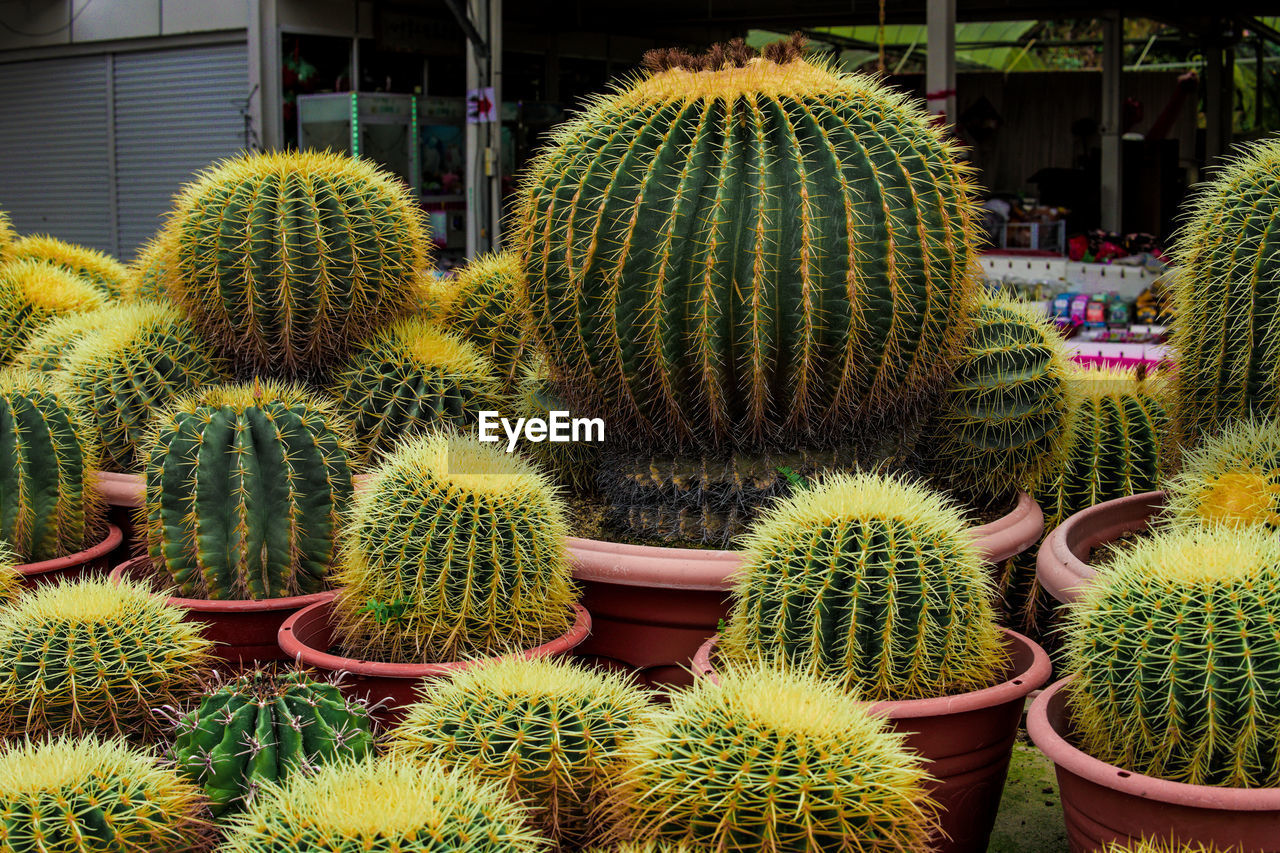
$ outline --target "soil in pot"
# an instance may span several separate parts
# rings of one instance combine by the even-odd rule
[[[20,564],[15,567],[27,586],[50,583],[65,579],[72,580],[89,573],[106,572],[115,564],[111,561],[124,542],[124,533],[119,527],[109,524],[106,534],[94,545],[81,551],[59,558],[32,563]]]

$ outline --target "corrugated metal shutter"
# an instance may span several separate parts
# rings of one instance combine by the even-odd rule
[[[156,231],[170,207],[173,194],[196,172],[215,161],[231,156],[244,148],[244,122],[240,110],[248,94],[247,46],[242,43],[117,54],[113,59],[118,245],[115,251],[123,258],[131,258],[142,243]]]
[[[107,59],[104,55],[0,64],[0,207],[9,213],[19,233],[51,233],[60,238],[115,253],[111,222],[108,133]]]

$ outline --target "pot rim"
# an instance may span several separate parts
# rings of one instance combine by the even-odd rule
[[[1121,507],[1132,505],[1147,505],[1152,511],[1150,515],[1154,515],[1165,501],[1166,491],[1156,490],[1114,499],[1097,504],[1073,514],[1048,533],[1037,554],[1036,565],[1037,580],[1054,599],[1063,604],[1070,604],[1076,600],[1083,588],[1096,575],[1096,568],[1077,555],[1069,544],[1076,541],[1078,528],[1100,518],[1104,519]]]
[[[197,613],[237,614],[286,610],[294,610],[333,599],[337,595],[337,590],[326,590],[304,595],[254,600],[225,600],[185,598],[165,595],[167,604]],[[108,576],[113,580],[118,581],[129,575],[150,582],[155,580],[149,557],[144,556],[131,559],[115,567]],[[163,590],[156,593],[163,595]]]
[[[43,561],[15,565],[15,569],[24,577],[28,577],[82,565],[109,554],[123,543],[123,531],[115,525],[107,524],[108,529],[104,539],[89,548],[61,557]]]
[[[1198,785],[1156,778],[1110,764],[1092,756],[1070,743],[1059,728],[1067,722],[1065,690],[1075,676],[1069,676],[1050,685],[1035,700],[1027,714],[1027,731],[1035,745],[1063,771],[1068,772],[1104,788],[1137,798],[1186,807],[1230,811],[1280,811],[1280,788],[1239,788]]]
[[[92,471],[92,478],[97,489],[108,505],[132,508],[138,508],[144,506],[145,480],[144,475],[100,470]]]

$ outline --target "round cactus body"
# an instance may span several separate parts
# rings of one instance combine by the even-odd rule
[[[175,399],[204,385],[229,379],[228,369],[191,323],[171,307],[154,302],[122,306],[110,311],[96,332],[84,335],[60,364],[72,398],[88,414],[107,470],[132,473],[141,469],[141,453],[154,415],[168,407]]]
[[[1207,440],[1184,457],[1181,471],[1167,484],[1169,516],[1178,521],[1236,526],[1258,524],[1280,530],[1280,421],[1269,419],[1244,421],[1228,427],[1219,435]]]
[[[294,853],[298,851],[326,851],[334,853],[465,851],[469,853],[534,853],[545,849],[545,841],[524,826],[528,815],[523,807],[507,799],[499,786],[447,771],[435,761],[388,760],[330,763],[311,776],[296,774],[283,784],[266,783],[247,811],[232,818],[223,853]]]
[[[601,834],[597,812],[613,782],[622,745],[648,716],[648,699],[622,676],[584,670],[570,663],[548,660],[508,659],[464,671],[449,681],[431,685],[391,736],[391,753],[409,756],[432,756],[477,778],[503,782],[512,797],[524,802],[532,811],[534,824],[557,842],[577,850]]]
[[[513,251],[504,251],[475,258],[459,269],[453,287],[442,289],[438,315],[439,323],[460,334],[480,348],[494,366],[504,387],[510,390],[520,378],[529,344],[525,315],[522,309],[523,272],[519,254]]]
[[[224,344],[242,366],[261,372],[293,376],[321,370],[363,336],[413,307],[419,300],[419,272],[429,261],[424,225],[416,203],[396,179],[365,161],[330,153],[280,152],[247,156],[217,165],[183,190],[167,229],[172,243],[162,287],[187,310],[205,335]]]
[[[1280,785],[1280,638],[1280,540],[1267,528],[1196,527],[1167,531],[1119,553],[1090,584],[1083,600],[1070,612],[1067,626],[1069,670],[1076,674],[1067,697],[1081,748],[1099,759],[1137,773],[1194,784],[1255,787]]]
[[[618,830],[624,837],[685,842],[697,849],[759,853],[830,850],[858,850],[873,853],[927,849],[934,816],[919,761],[883,721],[834,684],[768,669],[722,671],[719,685],[704,680],[672,698],[671,708],[655,712],[655,721],[639,729],[626,752],[616,794]]]
[[[251,800],[263,782],[278,782],[295,772],[311,772],[326,763],[344,759],[359,760],[372,753],[371,715],[365,706],[347,699],[335,684],[315,681],[299,670],[279,673],[255,670],[211,687],[192,710],[177,716],[170,756],[180,773],[203,787],[216,817]]]
[[[172,579],[181,597],[211,599],[267,599],[315,593],[327,587],[326,574],[335,557],[339,521],[353,494],[349,429],[332,404],[298,387],[256,382],[250,386],[211,386],[178,402],[154,422],[155,431],[145,450],[145,518],[147,550],[153,564]]]
[[[170,769],[159,767],[152,755],[133,749],[120,740],[101,740],[93,736],[82,738],[61,738],[41,743],[24,742],[0,751],[0,853],[138,853],[203,849],[211,839],[211,828],[201,815],[203,803],[198,791]]]
[[[45,323],[29,338],[21,351],[15,355],[13,367],[46,372],[55,372],[60,370],[78,343],[93,334],[115,325],[124,318],[132,315],[134,307],[124,304],[111,304],[103,308],[57,317]]]
[[[115,299],[121,295],[128,277],[127,269],[114,258],[102,252],[73,244],[45,235],[33,235],[19,239],[13,245],[13,255],[15,259],[33,261],[52,265],[90,283],[106,298]]]
[[[104,298],[89,282],[53,265],[34,261],[14,261],[0,267],[0,365],[10,363],[39,329],[54,318],[100,308],[106,303]]]
[[[500,390],[492,366],[476,347],[422,318],[403,318],[362,343],[335,378],[333,392],[354,425],[356,437],[366,461],[392,450],[403,439],[438,427],[465,430],[475,427],[481,411],[499,409]]]
[[[87,540],[100,531],[103,505],[92,484],[91,472],[98,467],[98,446],[84,425],[85,419],[61,384],[44,374],[8,368],[0,372],[0,535],[26,563],[64,556],[85,547]]]
[[[539,646],[566,631],[571,623],[574,594],[565,548],[566,512],[546,477],[523,459],[471,438],[438,433],[405,441],[374,473],[370,484],[356,497],[334,583],[342,588],[335,605],[335,634],[342,647],[365,659],[401,662],[434,662],[497,654]]]
[[[159,730],[151,709],[179,702],[207,662],[210,643],[201,636],[199,623],[184,621],[183,612],[166,604],[144,584],[116,583],[100,577],[76,582],[63,581],[28,591],[11,606],[0,611],[0,736],[55,732],[78,734],[90,731],[144,735]]]
[[[534,161],[523,190],[518,237],[532,324],[574,409],[605,418],[620,436],[663,446],[820,446],[855,421],[913,401],[942,379],[960,345],[978,288],[971,236],[971,185],[956,152],[914,103],[867,76],[851,76],[801,58],[794,45],[771,48],[761,57],[739,44],[695,59],[670,52],[647,56],[648,74],[602,98],[556,132],[551,147]]]
[[[743,562],[734,589],[734,606],[720,646],[728,660],[759,660],[834,680],[869,700],[937,697],[991,686],[1006,660],[991,604],[992,582],[959,511],[943,497],[925,487],[894,478],[862,473],[832,476],[774,506],[744,540]]]

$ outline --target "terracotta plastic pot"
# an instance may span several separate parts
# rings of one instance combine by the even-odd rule
[[[96,471],[91,474],[94,484],[106,503],[108,521],[121,529],[124,535],[123,541],[112,565],[128,560],[131,555],[130,551],[140,538],[137,534],[135,520],[137,511],[144,503],[145,481],[143,475]]]
[[[1177,842],[1211,844],[1220,849],[1237,849],[1250,853],[1280,853],[1280,788],[1243,789],[1194,785],[1168,781],[1136,773],[1101,761],[1072,746],[1072,733],[1066,700],[1071,678],[1057,682],[1037,697],[1028,714],[1027,731],[1038,748],[1054,761],[1071,852],[1102,851],[1110,842],[1144,838],[1166,839]]]
[[[634,672],[640,681],[654,687],[684,686],[693,680],[688,668],[699,646],[718,630],[730,607],[731,575],[740,567],[741,555],[735,551],[644,546],[570,537],[567,545],[576,578],[583,590],[582,602],[592,614],[594,629],[591,637],[577,650],[578,656],[612,668]],[[1015,508],[1003,518],[971,530],[985,558],[995,564],[1033,545],[1043,533],[1043,516],[1039,505],[1025,492],[1019,494]]]
[[[385,725],[393,725],[401,719],[405,708],[416,700],[419,688],[424,680],[444,677],[478,664],[477,660],[424,664],[402,664],[362,660],[331,653],[332,637],[331,614],[333,600],[329,599],[307,607],[291,615],[279,628],[278,644],[288,657],[313,668],[346,674],[339,686],[347,695],[365,700],[376,706],[375,717]],[[523,656],[530,659],[558,656],[571,651],[584,640],[591,631],[592,619],[585,607],[574,605],[575,620],[567,632],[543,645],[525,650]]]
[[[187,618],[204,624],[203,635],[215,643],[214,654],[229,663],[237,665],[286,657],[277,643],[278,631],[287,618],[308,606],[329,601],[336,595],[336,591],[324,591],[315,594],[259,600],[220,600],[167,597],[167,603],[188,612]],[[160,590],[167,585],[156,576],[147,557],[127,561],[110,572],[113,579],[127,578],[146,582]]]
[[[1011,660],[1001,682],[991,687],[951,696],[928,699],[875,702],[869,710],[886,717],[894,729],[905,736],[906,745],[925,759],[928,772],[935,778],[929,789],[941,807],[940,828],[945,837],[934,841],[936,853],[981,853],[986,850],[999,807],[1014,743],[1027,696],[1047,682],[1052,670],[1047,652],[1028,638],[1007,628],[1003,630]],[[714,678],[714,650],[718,637],[711,638],[699,649],[694,661],[694,672],[700,677]]]
[[[1103,502],[1070,516],[1046,536],[1037,555],[1037,581],[1052,597],[1064,604],[1073,603],[1096,573],[1095,567],[1087,562],[1092,551],[1097,547],[1117,540],[1127,533],[1144,531],[1165,506],[1165,491],[1153,491]]]
[[[87,573],[107,571],[112,565],[112,557],[125,539],[120,527],[109,525],[105,536],[100,542],[89,548],[60,558],[37,562],[17,565],[16,569],[23,577],[25,586],[36,586],[64,579],[74,579]]]

